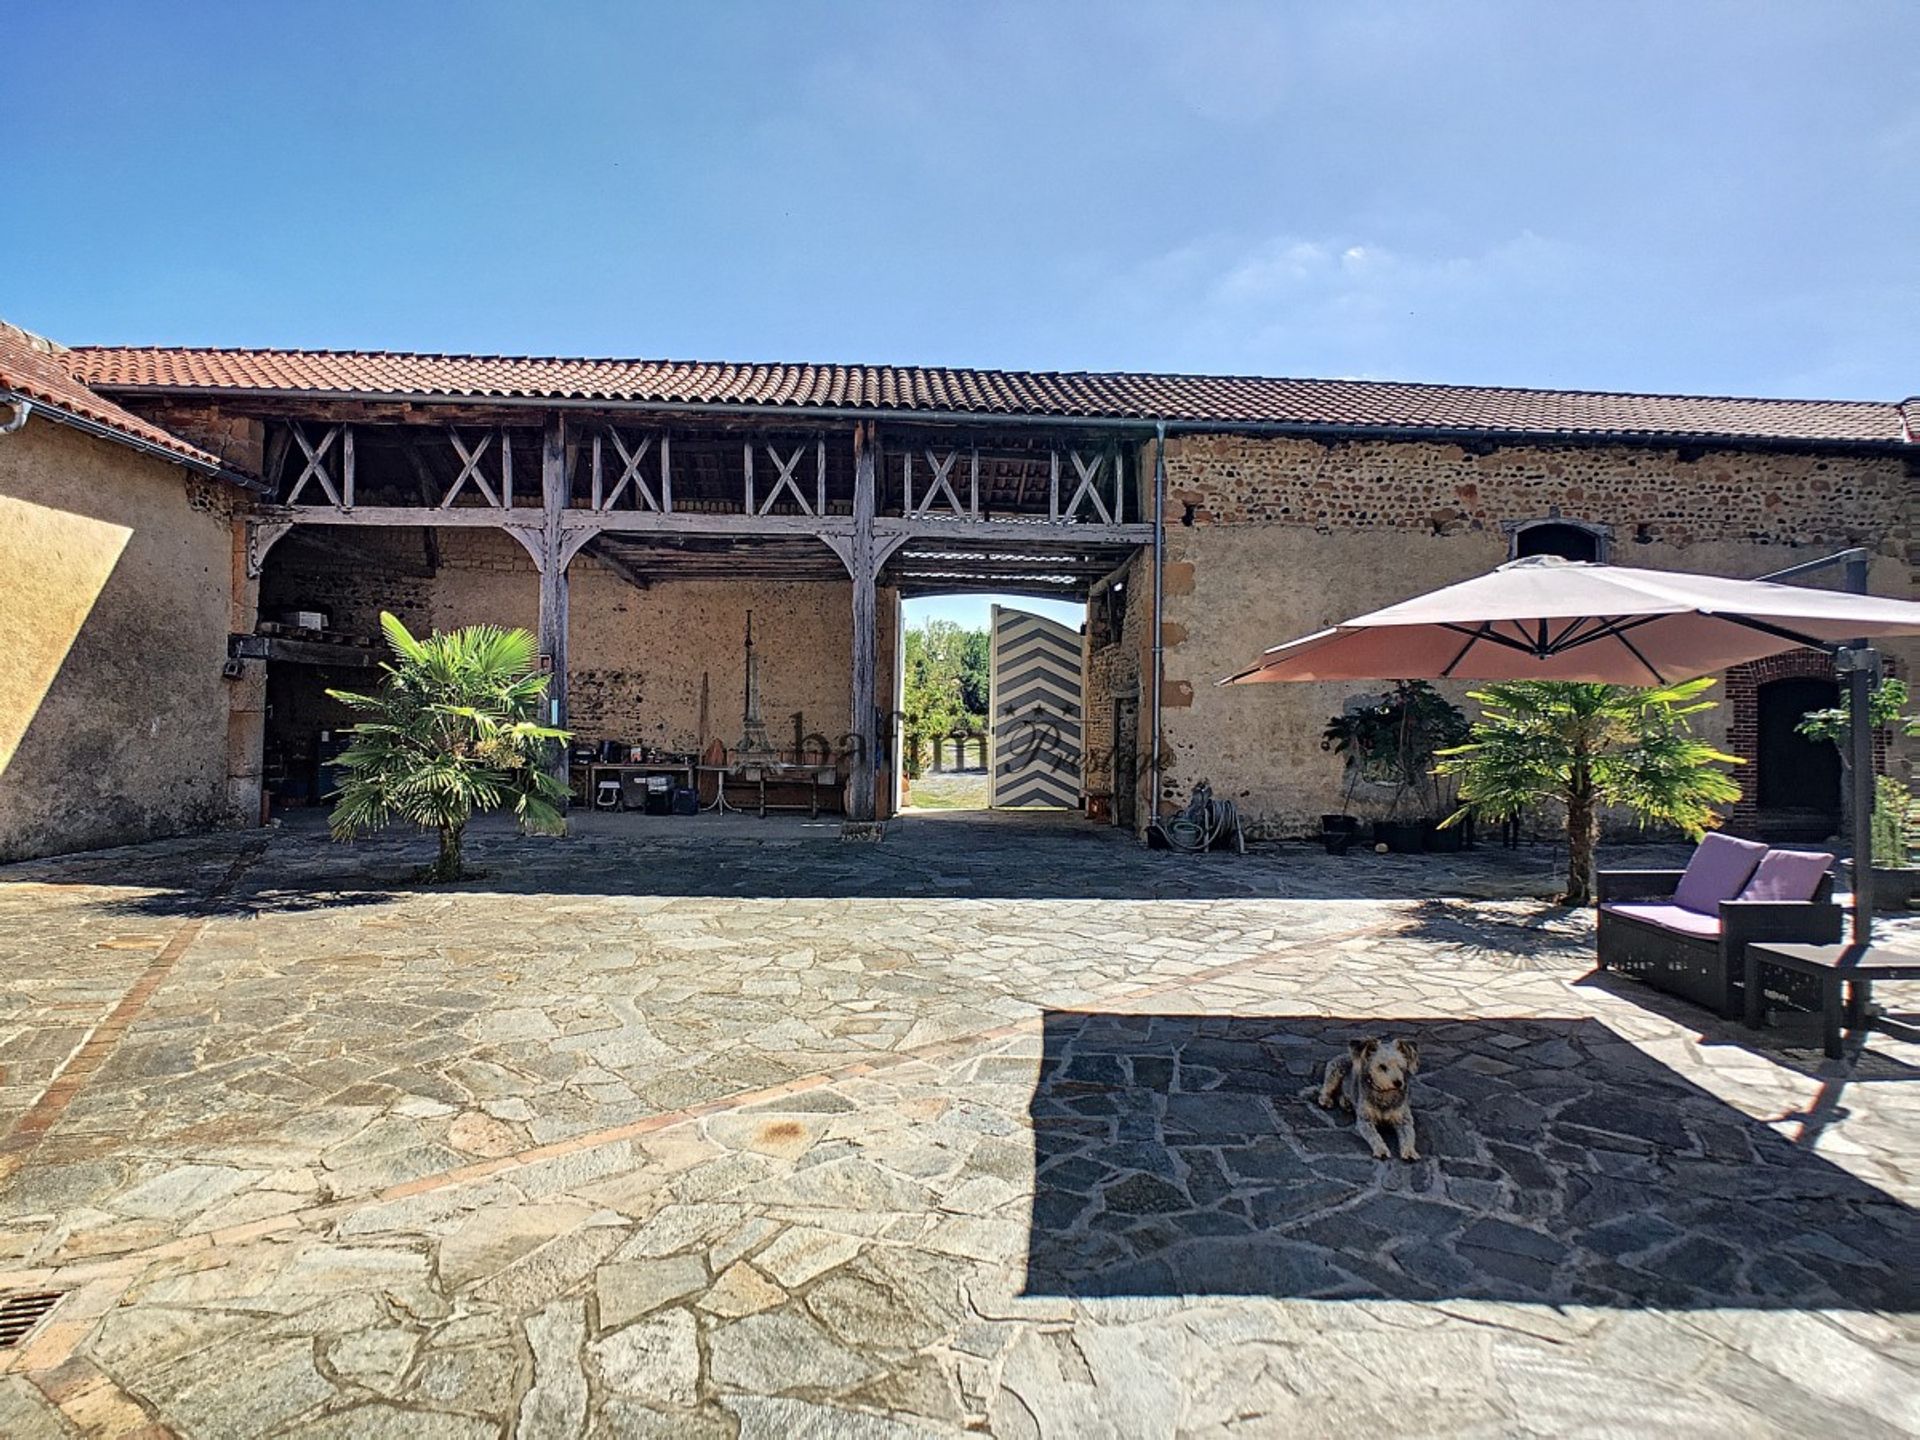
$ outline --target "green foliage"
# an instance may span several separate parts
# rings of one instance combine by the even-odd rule
[[[1434,801],[1435,756],[1469,738],[1469,726],[1464,713],[1425,681],[1398,681],[1387,695],[1351,708],[1329,720],[1322,734],[1322,748],[1345,757],[1350,765],[1349,797],[1354,783],[1361,779],[1395,786],[1394,812],[1408,796]]]
[[[1741,790],[1720,766],[1741,762],[1695,737],[1687,718],[1714,706],[1700,697],[1716,682],[1707,678],[1654,689],[1587,683],[1532,681],[1503,682],[1472,694],[1485,713],[1473,724],[1469,743],[1442,753],[1439,771],[1457,778],[1462,805],[1445,823],[1453,824],[1472,814],[1498,821],[1544,803],[1557,803],[1566,809],[1569,841],[1569,903],[1588,904],[1599,808],[1606,806],[1628,807],[1645,822],[1673,825],[1695,838],[1720,822],[1715,808],[1737,801]]]
[[[1871,862],[1876,868],[1891,869],[1912,868],[1914,851],[1920,851],[1920,804],[1909,787],[1891,776],[1878,776],[1876,780],[1876,801],[1871,823]]]
[[[462,876],[461,842],[466,824],[477,813],[510,808],[526,830],[562,834],[567,787],[546,769],[554,748],[569,739],[567,732],[538,724],[547,678],[534,669],[535,641],[527,631],[480,625],[417,640],[394,615],[382,613],[381,624],[395,658],[383,667],[387,678],[376,695],[328,691],[365,717],[353,728],[354,744],[337,759],[345,774],[329,821],[335,838],[343,841],[398,821],[440,834],[440,856],[423,878],[441,882]]]
[[[1869,700],[1869,723],[1872,730],[1900,727],[1909,735],[1920,735],[1920,714],[1905,714],[1910,692],[1906,682],[1889,676],[1871,688]],[[1812,740],[1830,742],[1838,747],[1845,763],[1851,763],[1849,740],[1851,727],[1849,706],[1841,705],[1807,712],[1794,728],[1798,733]]]
[[[959,731],[970,732],[985,729],[988,700],[988,635],[983,630],[967,630],[952,621],[930,619],[920,628],[908,631],[905,636],[903,709],[907,734],[924,742]],[[921,759],[919,753],[908,753],[909,774],[918,776]]]

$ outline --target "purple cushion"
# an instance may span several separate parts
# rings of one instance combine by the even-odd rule
[[[1830,853],[1770,850],[1761,860],[1756,870],[1736,898],[1745,901],[1811,901],[1834,859]]]
[[[1617,903],[1604,905],[1603,909],[1622,916],[1636,919],[1682,933],[1716,939],[1721,933],[1720,921],[1715,917],[1706,915],[1671,904],[1645,903]]]
[[[1698,846],[1672,898],[1672,903],[1700,914],[1717,915],[1719,902],[1737,896],[1766,853],[1767,847],[1761,843],[1741,840],[1718,833],[1708,833]]]

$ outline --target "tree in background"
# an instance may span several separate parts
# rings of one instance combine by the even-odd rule
[[[903,704],[907,734],[915,739],[905,756],[910,776],[918,776],[922,759],[921,746],[958,731],[970,733],[985,728],[988,705],[988,638],[985,630],[968,630],[950,620],[930,619],[920,627],[907,631],[905,638]]]
[[[335,839],[347,840],[397,821],[438,832],[439,855],[420,877],[429,882],[452,882],[464,877],[462,841],[472,815],[510,807],[525,830],[564,834],[566,786],[545,768],[554,746],[567,742],[569,733],[537,723],[548,679],[535,670],[535,640],[526,630],[480,625],[417,640],[394,615],[382,612],[380,623],[396,659],[383,667],[388,677],[377,695],[327,691],[365,717],[352,729],[353,743],[336,761],[345,773],[329,823]]]
[[[1850,705],[1843,704],[1807,712],[1796,725],[1796,732],[1809,739],[1828,742],[1836,747],[1843,773],[1842,794],[1843,830],[1851,834],[1854,788],[1852,781],[1853,758]],[[1869,728],[1874,731],[1897,728],[1910,736],[1920,736],[1920,716],[1905,711],[1911,694],[1904,680],[1890,677],[1875,683],[1869,694]]]
[[[1687,718],[1714,706],[1699,697],[1716,682],[1706,678],[1658,688],[1568,682],[1522,681],[1495,683],[1470,696],[1484,708],[1467,744],[1442,752],[1437,773],[1457,777],[1462,805],[1445,823],[1451,825],[1471,814],[1500,821],[1544,802],[1558,802],[1565,810],[1569,850],[1566,904],[1590,905],[1599,810],[1607,805],[1629,808],[1644,821],[1673,825],[1695,839],[1721,822],[1714,807],[1734,803],[1742,792],[1720,765],[1741,763],[1694,736]]]

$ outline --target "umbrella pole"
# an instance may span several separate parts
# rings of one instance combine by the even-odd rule
[[[1873,904],[1872,845],[1872,818],[1875,794],[1873,766],[1873,739],[1870,727],[1871,693],[1880,662],[1877,652],[1863,639],[1839,651],[1837,658],[1846,673],[1849,693],[1849,742],[1851,753],[1853,881],[1852,943],[1863,947],[1871,943]],[[1831,558],[1842,561],[1844,590],[1857,595],[1868,594],[1870,553],[1858,546]],[[1862,984],[1860,997],[1863,1008],[1867,998]]]
[[[1840,652],[1838,658],[1846,676],[1849,694],[1849,728],[1852,834],[1853,944],[1864,946],[1871,942],[1873,899],[1872,819],[1875,796],[1871,718],[1871,689],[1879,657],[1870,647],[1851,647]]]

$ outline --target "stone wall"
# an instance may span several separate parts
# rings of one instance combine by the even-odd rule
[[[1559,514],[1610,528],[1615,563],[1753,576],[1854,543],[1873,548],[1872,589],[1900,597],[1915,595],[1916,471],[1903,459],[1617,446],[1495,446],[1319,441],[1203,436],[1168,441],[1162,804],[1182,803],[1196,779],[1210,778],[1218,795],[1236,799],[1255,834],[1304,834],[1322,811],[1340,808],[1343,764],[1318,746],[1321,728],[1349,697],[1383,688],[1360,683],[1216,687],[1214,682],[1252,663],[1264,648],[1359,613],[1486,571],[1509,556],[1504,525]],[[1703,716],[1702,732],[1726,745],[1731,714],[1724,706]],[[1911,669],[1912,645],[1888,646]],[[1459,702],[1468,686],[1443,686]]]
[[[1085,732],[1084,787],[1090,814],[1102,819],[1116,819],[1125,812],[1118,790],[1132,784],[1136,802],[1142,797],[1145,770],[1140,757],[1140,741],[1148,731],[1147,694],[1151,671],[1151,552],[1143,549],[1121,571],[1097,585],[1090,597],[1084,652]],[[1115,703],[1131,698],[1138,705],[1134,748],[1122,756],[1115,731]]]
[[[0,614],[8,617],[8,663],[0,669],[0,861],[123,843],[227,823],[227,682],[222,678],[232,599],[234,491],[196,478],[174,465],[35,416],[20,433],[0,438]]]
[[[258,419],[234,413],[210,401],[175,400],[140,403],[137,410],[159,426],[213,454],[228,465],[249,475],[262,476],[265,469],[265,423]]]
[[[1662,545],[1682,549],[1703,541],[1779,546],[1868,544],[1885,554],[1905,556],[1915,539],[1914,462],[1892,457],[1594,445],[1482,445],[1397,441],[1324,441],[1224,436],[1175,437],[1166,447],[1169,526],[1276,524],[1330,531],[1391,531],[1440,535],[1498,531],[1503,522],[1543,518],[1553,510],[1613,529],[1616,563],[1631,563],[1635,546]]]

